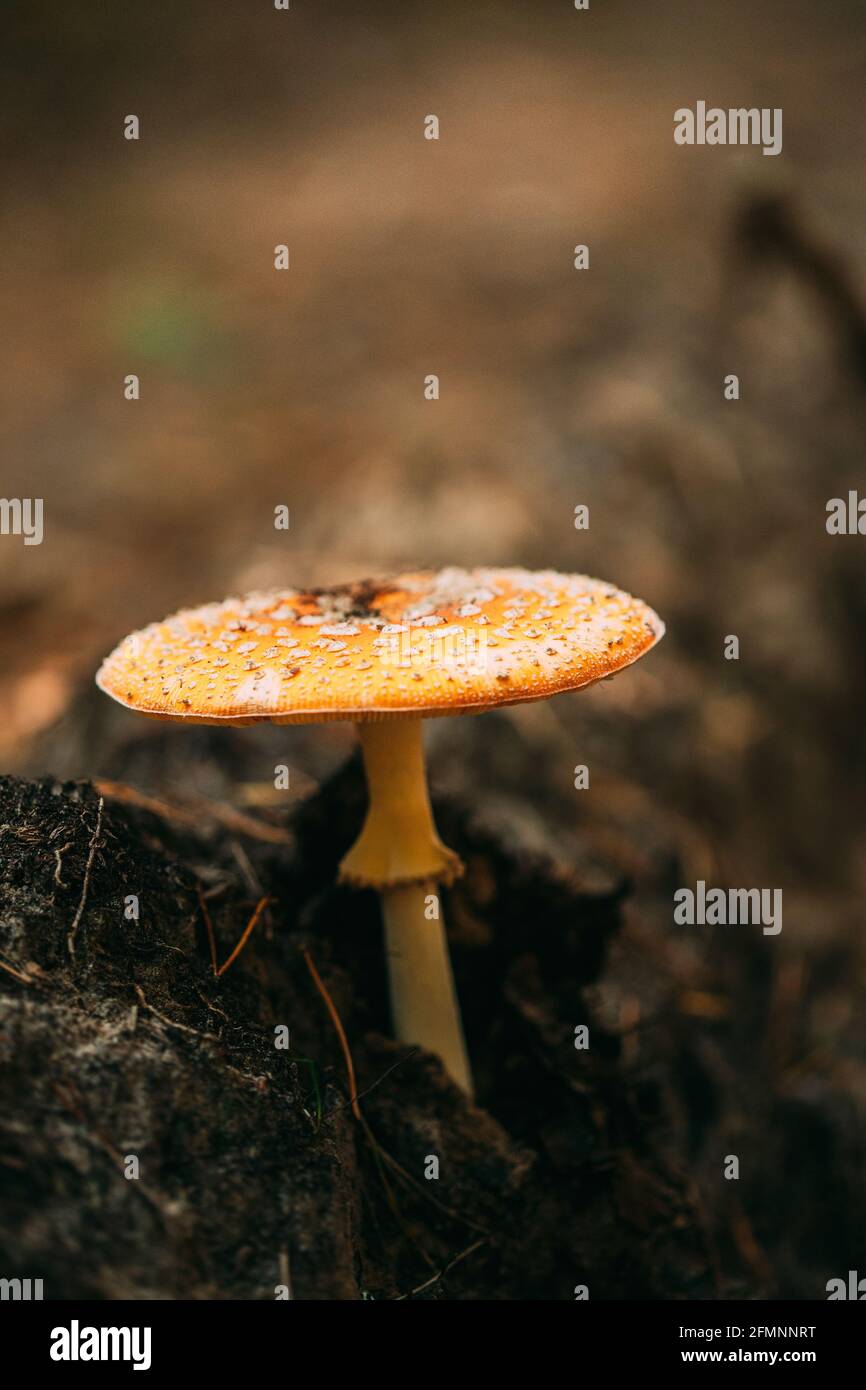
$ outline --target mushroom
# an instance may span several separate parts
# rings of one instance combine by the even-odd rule
[[[449,885],[463,872],[459,858],[436,834],[426,782],[421,725],[423,718],[476,712],[573,690],[613,674],[646,653],[664,633],[663,623],[649,607],[609,584],[583,576],[512,569],[449,569],[327,589],[259,593],[183,611],[126,638],[104,662],[96,678],[101,689],[126,707],[157,718],[234,726],[266,721],[281,724],[352,719],[358,726],[369,793],[368,811],[360,835],[339,866],[341,882],[378,891],[382,898],[394,1029],[399,1039],[437,1052],[451,1076],[470,1095],[472,1083],[436,885]]]

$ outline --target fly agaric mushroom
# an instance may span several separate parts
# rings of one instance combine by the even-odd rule
[[[426,909],[435,884],[450,885],[463,870],[458,856],[440,841],[434,826],[426,782],[421,732],[423,718],[475,712],[571,691],[613,674],[646,653],[664,633],[664,624],[646,604],[599,580],[549,571],[448,569],[326,589],[261,593],[183,611],[126,638],[104,662],[96,678],[100,688],[126,707],[157,718],[234,726],[266,721],[282,724],[352,719],[358,726],[369,792],[368,814],[358,839],[340,864],[339,880],[382,894],[394,1027],[399,1039],[437,1052],[454,1079],[471,1095],[472,1085],[442,919]]]

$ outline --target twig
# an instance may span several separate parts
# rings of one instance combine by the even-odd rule
[[[259,901],[239,941],[229,957],[216,972],[218,979],[225,973],[239,955],[269,902],[275,900],[265,895]]]
[[[365,1118],[361,1115],[360,1122],[363,1131],[370,1145],[371,1150],[385,1193],[388,1204],[407,1242],[413,1245],[427,1265],[433,1269],[433,1260],[404,1217],[392,1186],[385,1170],[386,1162],[398,1171],[402,1171],[399,1165],[379,1143]]]
[[[212,1003],[201,989],[197,989],[197,993],[208,1010],[220,1016],[227,1022],[231,1022],[227,1013]]]
[[[325,1003],[341,1045],[346,1066],[350,1093],[348,1102],[368,1141],[390,1207],[407,1241],[414,1246],[426,1263],[432,1267],[433,1261],[404,1218],[392,1186],[385,1171],[385,1164],[397,1173],[411,1186],[417,1186],[411,1176],[378,1141],[361,1111],[353,1062],[345,1031],[335,1005],[314,964],[308,950],[304,950],[303,955],[313,979]],[[369,1086],[362,1094],[367,1095],[400,1065],[413,1054],[409,1053],[404,1057],[399,1059]],[[444,1207],[418,1184],[419,1194],[452,1217],[457,1215]],[[329,1111],[329,1117],[346,1105]]]
[[[213,975],[217,976],[218,971],[217,962],[216,946],[213,926],[209,911],[207,907],[201,885],[197,883],[197,893],[199,905],[206,929],[210,951]]]
[[[260,897],[263,893],[262,884],[243,846],[233,839],[229,844],[233,855],[240,869],[245,883],[250,893]]]
[[[429,1185],[422,1184],[382,1147],[378,1145],[378,1151],[384,1161],[415,1193],[419,1198],[431,1204],[452,1220],[458,1221],[464,1225],[487,1236],[491,1234],[488,1228],[448,1206],[433,1196],[429,1189]]]
[[[370,1145],[372,1153],[388,1203],[406,1239],[413,1244],[427,1264],[432,1266],[432,1261],[420,1242],[413,1234],[403,1216],[384,1167],[385,1161],[394,1162],[379,1143],[362,1114],[358,1101],[357,1088],[353,1061],[343,1025],[335,1005],[315,966],[309,951],[304,949],[303,956],[315,984],[323,999],[340,1042],[344,1057],[349,1085],[349,1103],[355,1118],[360,1124]]]
[[[243,846],[233,838],[230,842],[230,848],[250,892],[257,898],[265,893],[260,879]],[[272,930],[270,915],[267,911],[264,918],[267,929],[267,938],[271,940]]]
[[[149,1003],[139,985],[135,983],[134,987],[138,998],[141,1005],[166,1026],[212,1042],[219,1041],[214,1035],[205,1033],[170,1019],[163,1015]]]
[[[54,876],[54,880],[60,887],[67,888],[70,886],[61,879],[62,858],[65,852],[73,846],[74,841],[69,841],[60,848],[55,850],[56,866]]]
[[[456,1255],[439,1271],[429,1279],[406,1294],[400,1295],[393,1301],[403,1301],[423,1292],[435,1284],[460,1262],[486,1243],[488,1237],[483,1237]]]
[[[309,951],[305,949],[303,953],[306,964],[316,986],[324,1001],[340,1042],[344,1057],[349,1085],[349,1100],[354,1116],[359,1122],[362,1118],[357,1093],[357,1087],[353,1062],[345,1032],[341,1020],[331,997],[316,968]]]
[[[383,1082],[397,1069],[411,1058],[419,1049],[413,1048],[403,1056],[399,1058],[362,1091],[358,1092],[353,1100],[358,1101],[367,1096]],[[351,1098],[341,1104],[333,1107],[324,1118],[327,1119],[343,1110],[353,1102]]]
[[[294,1299],[293,1290],[288,1249],[284,1245],[279,1252],[279,1274],[280,1282],[287,1290],[289,1299]]]
[[[101,832],[104,803],[104,798],[100,796],[95,830],[90,842],[88,857],[86,864],[80,900],[67,939],[67,945],[70,956],[74,959],[75,955],[75,938],[85,910],[91,872],[99,837]]]
[[[31,985],[33,981],[10,965],[0,959],[0,968],[6,971],[15,978],[26,985]]]
[[[240,834],[269,843],[287,844],[292,841],[288,832],[229,806],[203,798],[195,798],[185,805],[169,802],[161,798],[148,795],[124,784],[105,779],[94,781],[95,788],[110,800],[148,811],[170,822],[200,829],[203,815]]]
[[[316,1134],[319,1130],[322,1122],[322,1100],[318,1077],[318,1070],[315,1060],[311,1058],[296,1056],[289,1053],[289,1060],[294,1064],[303,1064],[309,1066],[316,1099],[316,1122],[313,1127]],[[302,1105],[303,1111],[312,1124],[312,1117],[306,1107]]]

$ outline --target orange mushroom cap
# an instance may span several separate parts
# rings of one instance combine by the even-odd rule
[[[279,724],[451,715],[542,698],[590,684],[634,662],[662,637],[665,625],[647,605],[607,583],[584,576],[542,571],[449,568],[435,573],[418,572],[326,589],[258,593],[182,611],[127,637],[103,663],[96,680],[102,690],[127,707],[154,717],[201,723],[240,725],[265,720]]]

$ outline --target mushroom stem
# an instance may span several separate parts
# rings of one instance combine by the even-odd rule
[[[369,807],[361,834],[340,865],[339,878],[353,885],[378,889],[382,896],[394,1030],[400,1041],[418,1044],[438,1054],[454,1080],[471,1096],[472,1084],[436,883],[450,884],[463,870],[459,857],[442,843],[435,830],[426,781],[420,718],[360,723],[359,729],[369,793]]]
[[[361,835],[340,864],[339,879],[359,887],[392,887],[431,880],[450,884],[462,871],[461,859],[442,843],[435,830],[427,787],[420,718],[360,723],[358,729],[363,753],[369,793],[368,811]]]
[[[428,883],[382,890],[382,897],[394,1032],[399,1041],[418,1044],[439,1055],[451,1078],[472,1098],[473,1085],[455,990],[443,920],[427,920],[427,896],[434,892],[434,884]]]

